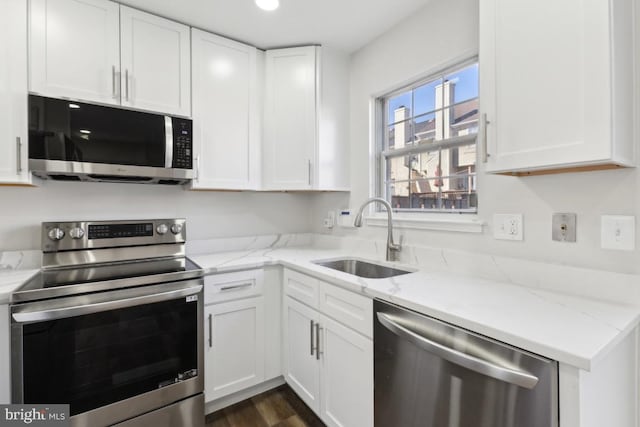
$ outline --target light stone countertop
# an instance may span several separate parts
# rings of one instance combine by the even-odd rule
[[[575,367],[589,371],[593,365],[637,326],[640,319],[640,309],[634,306],[601,301],[552,291],[515,285],[503,282],[443,272],[429,272],[412,265],[396,265],[416,272],[387,279],[365,279],[314,264],[310,261],[354,256],[348,252],[307,248],[283,248],[196,255],[190,257],[210,275],[272,265],[281,265],[362,294],[401,305],[405,307]]]
[[[414,265],[395,265],[415,272],[387,279],[365,279],[313,264],[311,261],[353,256],[353,252],[333,249],[315,249],[311,247],[284,247],[193,255],[189,257],[204,269],[207,274],[216,274],[272,265],[282,265],[361,294],[391,302],[558,361],[589,371],[593,365],[637,326],[640,319],[640,309],[634,306],[608,302],[547,290],[515,285],[506,282],[444,272],[431,272]],[[0,270],[0,303],[7,303],[12,292],[39,270],[34,269],[14,270]]]

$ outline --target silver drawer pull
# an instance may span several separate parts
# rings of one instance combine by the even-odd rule
[[[232,290],[240,289],[250,287],[253,285],[253,282],[247,282],[247,283],[232,285],[224,286],[220,288],[221,293],[222,292]]]
[[[17,168],[17,172],[20,173],[22,172],[22,146],[21,137],[16,137],[17,157],[16,156]]]
[[[377,312],[377,317],[381,324],[387,328],[388,330],[414,344],[426,351],[435,355],[452,363],[487,376],[528,389],[533,389],[539,381],[537,377],[527,372],[521,371],[498,365],[493,363],[448,347],[430,340],[408,329],[395,321],[394,317],[384,313]]]

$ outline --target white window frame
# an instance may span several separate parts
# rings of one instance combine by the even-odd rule
[[[479,61],[477,53],[451,62],[425,75],[421,78],[391,91],[373,97],[371,107],[372,163],[371,190],[373,195],[388,200],[384,184],[386,175],[386,158],[383,153],[387,117],[388,113],[385,108],[385,100],[391,98],[395,95],[414,89],[436,79],[440,76],[449,74]],[[478,207],[468,210],[416,209],[394,209],[394,225],[400,228],[481,233],[485,224],[477,215]],[[373,226],[386,227],[386,213],[378,206],[372,207],[369,215],[365,217],[367,224]],[[478,148],[478,133],[466,136],[449,138],[445,144],[437,143],[439,145],[450,145],[454,146],[467,145],[474,140]],[[406,149],[407,153],[433,151],[422,148],[411,149]],[[477,183],[479,160],[478,149],[476,149],[476,167],[475,174]],[[476,198],[480,196],[476,186]]]

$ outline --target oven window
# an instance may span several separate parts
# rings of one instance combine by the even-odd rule
[[[186,302],[185,298],[52,321],[23,325],[23,353],[24,403],[70,403],[71,416],[141,394],[171,383],[178,375],[197,368],[197,302]]]
[[[165,167],[165,131],[164,116],[109,107],[100,106],[29,95],[29,158],[66,161],[157,167]]]

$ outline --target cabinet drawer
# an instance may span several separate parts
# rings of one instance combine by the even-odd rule
[[[340,322],[352,329],[361,333],[368,337],[372,337],[373,331],[373,301],[369,298],[341,288],[337,286],[324,282],[319,282],[319,303],[320,311]]]
[[[285,294],[290,296],[312,307],[317,308],[319,299],[319,283],[317,279],[291,270],[285,269],[284,274],[284,286]]]
[[[207,276],[205,278],[205,288],[204,292],[205,298],[205,304],[208,304],[237,299],[261,295],[263,294],[264,278],[263,270],[259,269],[243,271],[238,272]]]

